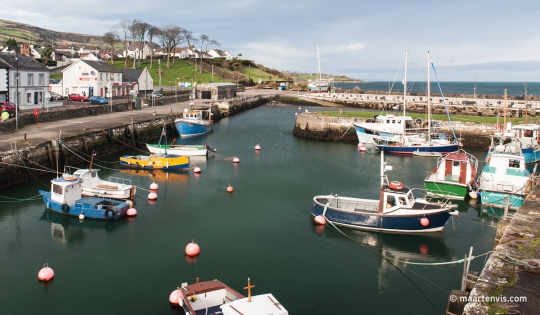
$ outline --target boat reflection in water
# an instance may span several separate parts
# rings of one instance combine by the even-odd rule
[[[126,174],[134,175],[139,176],[147,176],[152,180],[157,182],[178,181],[187,182],[189,179],[189,173],[185,172],[175,172],[157,171],[153,171],[137,169],[121,169],[120,172]]]
[[[123,225],[128,223],[127,219],[115,220],[80,220],[76,217],[72,216],[68,216],[46,209],[45,210],[39,220],[50,221],[51,223],[51,236],[53,240],[63,245],[66,245],[70,243],[79,243],[84,241],[86,231],[91,230],[98,230],[102,229],[107,232],[111,232]]]

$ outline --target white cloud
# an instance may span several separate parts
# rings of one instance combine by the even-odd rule
[[[337,48],[341,50],[355,51],[363,49],[366,45],[366,43],[358,42],[354,43],[351,43],[347,45],[342,45]]]

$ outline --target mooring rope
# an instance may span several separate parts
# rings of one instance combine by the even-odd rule
[[[11,143],[11,147],[12,151],[14,151],[17,155],[21,161],[28,172],[36,181],[45,186],[47,186],[49,185],[42,182],[34,176],[34,175],[27,166],[24,161],[22,157],[19,153],[17,149],[16,150],[16,144],[14,149],[13,147],[13,143]],[[42,165],[37,164],[40,166]]]
[[[37,199],[38,199],[42,196],[41,195],[37,195],[35,196],[23,199],[7,197],[5,196],[0,196],[0,198],[9,199],[13,201],[1,201],[0,199],[0,203],[5,203],[22,202]]]
[[[91,163],[90,162],[90,161],[79,155],[75,152],[71,150],[68,146],[63,143],[60,143],[60,144],[73,154],[78,157],[84,161]],[[111,170],[115,170],[117,169],[110,168],[103,166],[100,165],[96,163],[96,165],[100,167],[101,168]]]

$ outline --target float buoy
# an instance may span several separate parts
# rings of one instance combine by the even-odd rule
[[[473,199],[477,199],[478,197],[478,195],[476,191],[470,191],[469,194],[470,198]]]
[[[153,190],[158,190],[158,184],[154,182],[150,185],[150,189]]]
[[[429,250],[428,246],[424,244],[421,244],[420,247],[420,253],[423,255],[427,255]]]
[[[198,173],[196,174],[201,173],[201,168],[197,167],[195,168],[194,169],[194,173]]]
[[[39,272],[38,275],[38,279],[41,281],[47,281],[51,280],[54,276],[54,271],[50,268],[49,268],[47,263],[45,263],[43,267]]]
[[[305,109],[305,112],[308,113],[308,109]]]
[[[185,249],[185,251],[186,255],[191,256],[195,256],[199,255],[200,251],[200,249],[199,245],[194,242],[194,240],[192,240],[192,242],[187,245]]]
[[[84,220],[85,218],[85,217],[84,213],[82,213],[78,216],[80,220]]]
[[[326,224],[326,220],[323,215],[318,215],[314,218],[314,222],[319,225],[324,225]]]
[[[33,111],[35,117],[38,117],[40,113],[39,109],[34,109],[34,113]]]
[[[234,157],[232,161],[234,162],[232,163],[239,163],[240,162],[239,158],[235,157]]]
[[[234,189],[230,184],[227,188],[227,192],[230,193],[231,193],[235,190]]]
[[[295,113],[295,116],[298,116],[298,113]]]
[[[148,196],[148,200],[156,200],[157,198],[157,194],[155,192],[151,192]]]
[[[298,110],[301,110],[301,107],[298,107]]]
[[[363,146],[359,148],[359,151],[362,152],[366,152],[367,149],[365,149],[367,148]]]
[[[364,147],[364,144],[361,142],[358,143],[358,148]]]
[[[134,208],[129,208],[126,213],[126,215],[132,217],[137,215],[137,210]]]
[[[427,227],[429,224],[430,223],[428,218],[424,217],[420,220],[421,225],[425,227]]]
[[[258,143],[255,147],[255,150],[260,150],[261,148],[259,144]]]
[[[391,181],[389,184],[389,186],[390,188],[395,190],[396,189],[402,189],[403,186],[401,182],[395,181]]]
[[[170,293],[169,300],[170,304],[174,305],[178,305],[183,306],[179,303],[182,303],[183,305],[183,295],[180,288],[178,286],[177,289]],[[180,302],[181,300],[182,302]]]

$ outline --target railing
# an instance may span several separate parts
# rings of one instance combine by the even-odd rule
[[[111,176],[110,175],[107,179],[108,181],[119,184],[124,184],[131,185],[131,179],[120,178]]]

